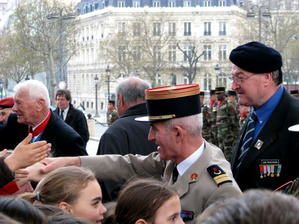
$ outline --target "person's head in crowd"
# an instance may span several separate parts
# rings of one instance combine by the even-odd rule
[[[15,92],[14,99],[15,103],[13,107],[13,111],[17,114],[18,123],[29,125],[34,127],[42,122],[48,114],[50,109],[50,100],[48,91],[46,87],[42,82],[35,80],[30,80],[20,83],[15,86]]]
[[[228,101],[233,103],[237,103],[237,95],[235,91],[231,90],[230,89],[227,93],[228,99]]]
[[[12,112],[12,108],[14,104],[14,99],[11,97],[6,97],[8,98],[1,99],[0,102],[0,124],[6,124],[7,121],[9,116]]]
[[[129,77],[129,78],[122,80],[119,84],[116,89],[116,105],[117,111],[120,117],[123,114],[131,107],[145,102],[145,93],[144,91],[149,88],[150,88],[150,84],[148,82],[137,77]]]
[[[211,89],[210,92],[210,100],[211,102],[215,102],[217,99],[216,95],[216,91],[213,89]]]
[[[20,224],[22,223],[15,221],[17,220],[14,220],[9,217],[5,215],[0,212],[0,224]]]
[[[239,104],[244,105],[258,107],[262,105],[275,93],[282,81],[282,73],[281,69],[282,65],[282,57],[278,51],[259,42],[249,42],[232,50],[229,59],[233,63],[232,68],[232,89],[238,94]]]
[[[64,110],[68,108],[71,102],[71,92],[69,90],[65,89],[60,89],[58,90],[57,90],[55,98],[57,107],[61,110]]]
[[[197,223],[204,224],[254,224],[258,223],[269,224],[281,224],[279,223],[290,224],[299,223],[299,200],[296,198],[290,195],[283,194],[279,192],[274,192],[263,190],[250,190],[245,192],[243,196],[239,198],[233,198],[225,200],[223,203],[219,203],[206,209],[200,216],[197,220]]]
[[[27,195],[27,199],[32,199],[40,203],[45,204],[54,205],[62,209],[66,212],[80,218],[84,218],[94,223],[98,223],[103,220],[106,209],[102,203],[102,193],[101,188],[94,175],[90,170],[84,168],[71,166],[57,169],[44,177],[37,185],[33,194]]]
[[[113,100],[109,100],[108,102],[107,111],[109,112],[113,112],[111,111],[115,110],[115,101]]]
[[[193,84],[189,85],[181,85],[152,88],[145,91],[147,104],[148,116],[136,118],[137,121],[151,121],[151,127],[148,136],[148,141],[154,141],[158,146],[159,155],[162,160],[171,160],[178,164],[189,156],[195,151],[196,151],[203,141],[202,135],[202,118],[199,97],[200,90],[198,84]]]
[[[219,101],[223,101],[226,97],[225,91],[225,87],[216,87],[215,91],[216,97],[217,95],[217,100]]]
[[[165,224],[170,223],[175,224],[179,224],[183,223],[183,222],[180,216],[181,209],[180,200],[178,194],[173,190],[168,187],[164,184],[155,180],[151,179],[139,179],[130,182],[126,185],[120,193],[118,198],[117,203],[115,210],[115,223],[128,224]]]
[[[0,211],[7,216],[22,223],[31,224],[46,224],[46,218],[42,212],[27,201],[20,198],[12,197],[0,197]]]

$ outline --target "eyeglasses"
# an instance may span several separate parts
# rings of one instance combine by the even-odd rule
[[[245,81],[256,75],[257,74],[252,74],[252,75],[245,77],[232,76],[228,78],[231,80],[231,81],[239,85],[240,84],[241,84]]]

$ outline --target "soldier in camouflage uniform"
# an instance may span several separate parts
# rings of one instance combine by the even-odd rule
[[[210,90],[210,104],[209,111],[208,122],[210,126],[208,127],[210,127],[209,131],[210,135],[210,141],[208,141],[214,144],[214,145],[218,145],[217,136],[216,118],[217,114],[217,98],[215,92],[215,90]]]
[[[115,107],[115,101],[113,100],[109,100],[108,104],[107,113],[107,122],[108,126],[111,126],[114,121],[118,119],[119,116],[118,115],[117,111]]]
[[[202,114],[203,124],[202,133],[203,137],[206,141],[211,142],[211,133],[210,118],[210,114],[208,105],[205,104],[204,101],[205,94],[202,90],[200,93],[200,102]]]
[[[216,91],[218,102],[217,108],[216,123],[217,135],[218,147],[222,149],[227,160],[230,161],[232,152],[232,148],[235,143],[237,137],[239,133],[239,120],[238,113],[236,110],[234,105],[228,102],[226,98],[225,92],[225,88],[223,87],[218,87],[217,86]]]
[[[237,95],[235,91],[231,90],[227,91],[228,98],[228,102],[234,106],[237,112],[239,112],[239,106],[237,100]]]

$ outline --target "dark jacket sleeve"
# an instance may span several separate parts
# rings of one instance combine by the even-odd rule
[[[4,157],[0,157],[0,187],[2,187],[11,181],[14,180],[14,176],[10,169],[9,169],[4,161]]]
[[[77,115],[77,119],[76,124],[77,125],[76,129],[75,129],[82,138],[83,139],[85,143],[87,143],[89,139],[89,133],[88,128],[87,121],[84,114],[83,114],[80,110]]]

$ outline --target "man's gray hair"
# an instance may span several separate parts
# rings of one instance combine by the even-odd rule
[[[166,123],[167,127],[170,128],[171,128],[177,125],[182,127],[192,136],[196,136],[201,135],[202,131],[202,127],[203,123],[202,118],[202,113],[198,114],[189,116],[172,119],[168,120]]]
[[[17,84],[14,88],[15,93],[19,92],[20,91],[24,91],[28,92],[30,98],[33,99],[43,99],[45,100],[45,104],[50,108],[50,101],[48,89],[46,87],[43,83],[37,80],[27,80],[29,81],[22,82]]]
[[[281,83],[281,79],[279,70],[276,70],[272,72],[272,78],[276,85],[279,85]]]
[[[117,86],[116,90],[116,94],[118,95],[122,95],[124,98],[125,103],[134,103],[141,100],[145,101],[145,90],[149,88],[150,88],[150,83],[137,77],[130,77],[121,81],[119,85]]]

